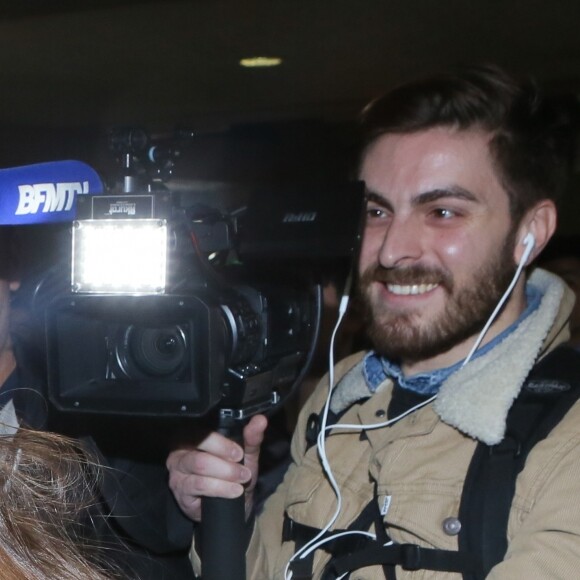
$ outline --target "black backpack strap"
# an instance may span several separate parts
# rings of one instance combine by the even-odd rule
[[[295,552],[299,551],[322,530],[296,522],[285,513],[283,528],[283,541],[295,541]],[[372,540],[362,535],[349,535],[330,539],[318,548],[324,550],[332,555],[349,553],[361,549]],[[335,530],[327,533],[320,538],[330,538],[345,531],[367,530],[374,519],[374,514],[377,510],[375,497],[373,498],[346,530]],[[291,565],[293,579],[307,580],[312,578],[312,572],[314,551],[307,556],[295,559]]]
[[[374,565],[387,565],[391,567],[398,565],[404,569],[412,571],[423,569],[460,573],[469,570],[473,570],[477,565],[470,554],[454,551],[424,548],[414,544],[394,544],[383,546],[373,541],[368,547],[353,553],[335,558],[330,562],[327,568],[327,575],[322,578],[337,578],[350,571]]]
[[[480,564],[469,554],[439,549],[423,548],[414,544],[393,544],[387,534],[376,498],[373,504],[373,509],[375,520],[376,541],[368,541],[356,550],[339,552],[333,551],[333,557],[328,563],[322,576],[322,580],[334,580],[360,568],[378,565],[382,566],[386,580],[396,580],[395,566],[400,566],[406,570],[416,570],[425,569],[460,573],[473,570]],[[375,486],[375,498],[378,493]]]
[[[561,420],[580,396],[580,354],[568,347],[559,347],[545,357],[535,366],[509,412],[506,423],[506,436],[502,442],[494,446],[488,446],[480,442],[477,446],[466,477],[459,513],[462,526],[459,536],[459,550],[464,553],[481,554],[481,568],[476,572],[468,572],[463,574],[464,580],[477,580],[485,578],[493,566],[503,559],[507,550],[507,526],[515,490],[517,476],[523,468],[528,454],[535,444],[544,439]]]
[[[391,540],[387,533],[384,523],[382,514],[376,501],[375,518],[375,523],[374,527],[376,535],[376,542],[382,546],[387,545]],[[386,580],[396,580],[395,566],[386,563],[382,563],[383,572]],[[378,496],[378,482],[375,482],[374,493],[376,499]]]
[[[399,566],[407,570],[427,569],[437,571],[461,572],[472,571],[479,567],[479,562],[470,554],[454,551],[424,548],[411,544],[386,544],[389,540],[384,529],[376,498],[373,498],[346,530],[335,530],[322,537],[329,540],[318,548],[330,554],[331,558],[321,576],[321,580],[333,580],[357,569],[373,565],[382,565],[386,580],[395,579],[395,567]],[[294,541],[297,552],[319,533],[319,529],[295,522],[285,513],[283,541]],[[293,580],[312,580],[314,551],[307,556],[294,560],[290,566]],[[377,533],[377,541],[362,535],[349,535],[332,538],[345,531],[368,530],[374,520]]]

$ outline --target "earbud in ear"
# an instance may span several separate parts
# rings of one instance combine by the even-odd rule
[[[529,258],[534,248],[535,244],[535,239],[534,235],[529,231],[521,242],[525,245],[525,249],[520,261],[520,263],[525,264]]]

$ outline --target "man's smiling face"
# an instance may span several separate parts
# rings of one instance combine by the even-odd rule
[[[360,177],[365,181],[368,194],[367,220],[359,267],[361,278],[360,289],[366,306],[368,327],[377,350],[386,356],[406,362],[424,361],[436,357],[436,367],[455,362],[485,323],[513,276],[516,266],[514,252],[516,232],[510,217],[508,197],[496,173],[488,148],[489,135],[479,130],[457,130],[440,127],[411,134],[388,134],[381,137],[369,147],[363,160]],[[509,322],[517,318],[519,307],[509,301],[502,316]]]

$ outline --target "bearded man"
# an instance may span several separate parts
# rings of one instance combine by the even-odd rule
[[[247,554],[247,574],[253,579],[340,578],[373,579],[486,577],[495,580],[577,578],[580,557],[580,405],[572,403],[554,427],[531,447],[510,491],[510,479],[493,481],[493,467],[481,493],[508,497],[505,528],[486,527],[465,509],[462,496],[475,494],[475,512],[486,518],[477,496],[478,477],[468,476],[482,447],[489,454],[511,437],[508,419],[523,391],[532,387],[538,361],[549,358],[569,336],[567,322],[574,298],[559,278],[540,270],[529,273],[529,267],[556,229],[556,202],[563,190],[571,159],[572,127],[570,112],[541,97],[532,83],[520,83],[493,66],[474,67],[401,86],[370,104],[363,113],[360,176],[367,186],[367,218],[359,264],[359,291],[365,305],[365,321],[375,349],[351,356],[337,365],[330,398],[325,378],[303,408],[292,442],[292,463],[283,481],[257,518]],[[245,428],[245,449],[213,432],[196,449],[175,451],[169,458],[170,484],[184,513],[199,522],[201,496],[235,497],[245,493],[248,507],[256,475],[257,458],[266,420],[255,416]],[[483,543],[505,540],[506,545],[494,562],[463,549],[463,534],[483,527]],[[506,464],[515,464],[527,440],[520,440]],[[540,385],[563,385],[557,374]],[[524,425],[532,413],[517,411]]]

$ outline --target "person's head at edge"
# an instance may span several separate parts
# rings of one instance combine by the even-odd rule
[[[538,255],[556,229],[556,202],[564,190],[571,160],[573,136],[570,111],[560,103],[542,98],[533,83],[519,83],[493,66],[477,66],[402,86],[371,103],[363,113],[360,177],[366,184],[368,200],[367,221],[360,259],[360,287],[370,336],[378,352],[400,363],[406,375],[448,366],[464,358],[512,279],[526,246],[522,243],[527,233],[534,234],[535,244],[528,264]],[[521,277],[484,341],[491,339],[514,322],[525,307],[525,276]]]
[[[17,365],[13,354],[10,332],[10,294],[19,288],[19,280],[20,262],[15,227],[3,226],[0,229],[0,387]]]
[[[21,429],[12,434],[5,432],[0,424],[0,485],[3,495],[0,504],[0,561],[1,577],[6,580],[28,580],[34,578],[69,580],[84,578],[88,580],[103,580],[124,577],[111,558],[111,552],[91,538],[92,507],[96,500],[96,489],[101,476],[101,468],[79,442],[55,433]]]

